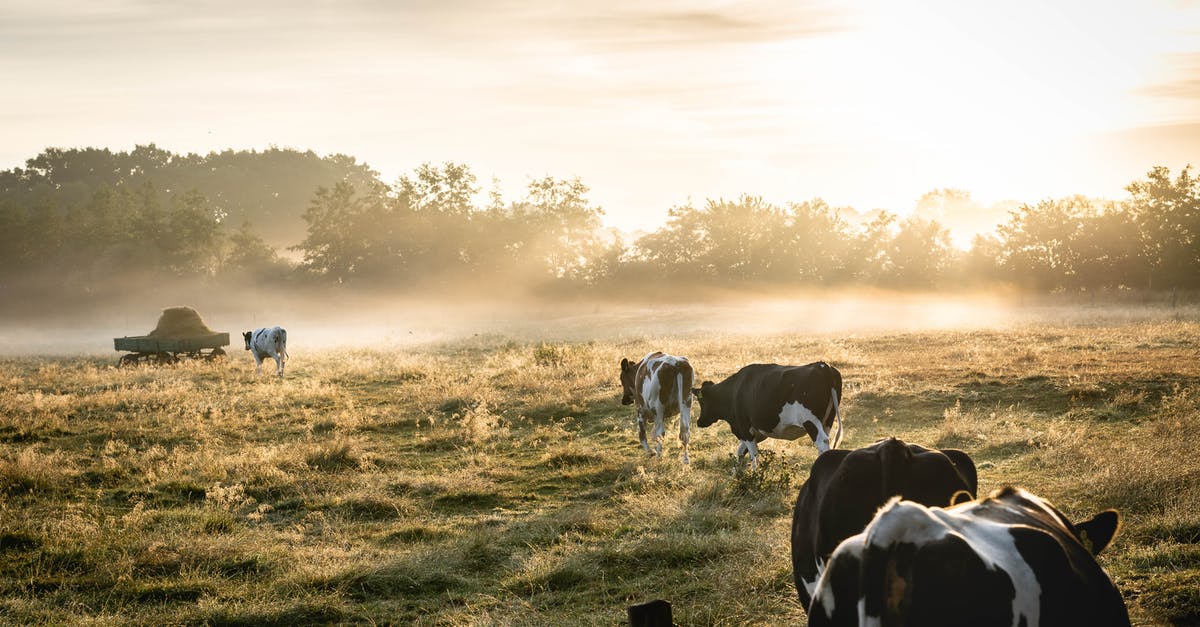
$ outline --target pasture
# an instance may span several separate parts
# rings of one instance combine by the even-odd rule
[[[808,441],[765,441],[759,470],[734,474],[735,440],[724,423],[693,431],[690,468],[678,462],[677,419],[669,422],[662,459],[646,459],[639,445],[632,410],[619,404],[618,363],[657,348],[689,357],[700,379],[719,380],[748,362],[807,363],[821,358],[842,370],[847,449],[893,435],[922,445],[960,448],[974,456],[983,494],[1010,482],[1027,487],[1077,519],[1109,506],[1121,510],[1123,529],[1101,560],[1124,594],[1135,624],[1200,623],[1200,324],[1192,317],[1161,317],[1152,321],[1077,317],[977,330],[803,334],[699,334],[629,336],[597,341],[542,343],[497,334],[443,341],[403,350],[308,350],[294,337],[286,379],[254,375],[252,361],[239,349],[227,363],[115,369],[115,357],[0,357],[0,623],[293,625],[307,623],[493,624],[620,624],[627,604],[657,598],[671,600],[679,624],[804,624],[790,574],[790,510],[816,451]]]

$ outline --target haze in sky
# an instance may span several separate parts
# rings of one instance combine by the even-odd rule
[[[672,205],[752,192],[775,202],[822,197],[833,205],[906,211],[925,191],[945,187],[964,188],[984,203],[1010,199],[1030,202],[1074,193],[1121,198],[1123,187],[1157,164],[1177,169],[1200,157],[1200,2],[1181,0],[1083,2],[929,0],[924,2],[776,0],[733,2],[654,0],[536,0],[267,1],[246,3],[229,0],[76,2],[48,0],[0,4],[0,169],[18,167],[48,146],[129,148],[151,142],[178,153],[281,146],[349,154],[369,163],[389,181],[423,162],[460,161],[471,166],[485,188],[497,176],[507,195],[518,195],[529,176],[582,177],[611,227],[655,228]]]

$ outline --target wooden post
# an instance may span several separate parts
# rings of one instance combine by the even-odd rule
[[[669,602],[662,600],[655,600],[644,603],[631,605],[627,608],[628,622],[629,627],[673,627],[672,607]]]

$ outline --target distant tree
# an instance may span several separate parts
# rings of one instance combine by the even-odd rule
[[[1093,205],[1087,209],[1081,221],[1080,230],[1073,243],[1076,255],[1075,281],[1077,287],[1091,289],[1129,287],[1141,284],[1144,279],[1147,265],[1134,216],[1117,204],[1109,203],[1102,207]]]
[[[999,283],[1004,280],[1000,264],[1000,260],[1004,245],[996,236],[980,234],[975,236],[968,250],[958,257],[955,282],[959,284],[974,285],[986,285]]]
[[[1092,201],[1082,195],[1058,200],[1045,200],[1033,205],[1024,205],[1010,214],[1010,220],[998,228],[1003,245],[1001,263],[1010,279],[1022,286],[1044,290],[1075,286],[1079,255],[1077,241],[1082,231],[1083,218],[1092,208]]]
[[[698,211],[690,205],[680,205],[668,209],[666,224],[655,231],[642,236],[635,242],[631,252],[634,262],[645,267],[647,275],[657,278],[677,277],[695,273],[695,266],[699,255],[706,246]]]
[[[372,242],[356,227],[364,208],[363,198],[357,197],[353,186],[346,182],[339,182],[332,188],[319,188],[303,217],[309,225],[308,236],[294,248],[303,254],[303,266],[306,270],[325,277],[333,283],[342,283],[352,278],[369,254]]]
[[[547,277],[562,277],[575,271],[587,262],[587,257],[603,248],[596,237],[603,211],[589,202],[586,196],[589,189],[579,178],[559,179],[547,176],[528,181],[526,197],[517,206],[514,216],[526,230],[524,253],[531,262],[541,267]]]
[[[149,144],[136,146],[131,152],[118,152],[94,148],[49,148],[26,162],[26,167],[0,171],[0,198],[28,207],[45,201],[62,209],[88,202],[95,192],[103,187],[139,189],[148,183],[153,185],[165,205],[173,195],[197,191],[206,197],[214,214],[224,223],[239,224],[246,220],[267,226],[265,239],[274,246],[291,245],[302,239],[305,226],[301,217],[307,200],[319,186],[329,187],[342,180],[362,189],[378,181],[378,173],[346,155],[319,156],[314,153],[272,147],[263,151],[225,151],[202,156],[194,154],[180,155]]]
[[[221,265],[224,276],[244,280],[280,280],[290,268],[278,255],[276,250],[268,244],[253,230],[249,222],[243,222],[239,229],[231,233],[228,237],[227,251]]]
[[[841,281],[845,283],[854,282],[868,284],[877,284],[886,281],[891,271],[887,247],[892,238],[896,228],[896,215],[885,211],[878,213],[859,231],[847,238]]]
[[[392,188],[395,199],[391,205],[389,240],[393,258],[402,259],[405,271],[411,275],[424,277],[457,275],[479,262],[480,234],[476,221],[477,211],[471,200],[479,190],[475,176],[465,164],[446,162],[440,166],[424,163],[410,175],[403,175]]]
[[[193,274],[213,274],[220,260],[222,236],[218,219],[205,196],[194,190],[183,194],[173,196],[166,217],[164,251],[166,264],[172,273],[178,276]]]
[[[935,221],[911,217],[900,224],[898,229],[887,243],[885,249],[886,263],[882,279],[884,283],[903,288],[931,288],[939,284],[952,258],[952,248],[948,231]]]
[[[799,203],[789,203],[784,212],[783,228],[778,231],[779,241],[773,248],[778,260],[774,275],[785,280],[810,284],[827,283],[844,270],[847,241],[850,236],[846,224],[841,218],[839,213],[819,198]]]
[[[1125,188],[1133,195],[1126,205],[1138,226],[1141,237],[1143,254],[1147,264],[1145,286],[1149,288],[1184,287],[1200,287],[1200,177],[1193,176],[1190,165],[1183,168],[1177,177],[1172,181],[1169,168],[1159,166],[1150,170],[1145,180],[1135,181]]]

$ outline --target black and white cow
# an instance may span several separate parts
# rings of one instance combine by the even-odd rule
[[[791,545],[794,579],[801,604],[807,608],[824,566],[839,543],[863,530],[881,506],[894,496],[931,506],[943,506],[974,499],[977,491],[977,475],[974,463],[966,453],[955,449],[933,450],[892,438],[855,450],[830,450],[820,455],[813,464],[808,478],[801,488],[794,509],[791,536]]]
[[[842,379],[838,370],[823,362],[817,362],[802,366],[784,366],[773,364],[753,364],[746,366],[720,383],[706,381],[692,393],[700,402],[700,416],[696,424],[704,428],[720,420],[726,420],[739,440],[738,459],[749,453],[752,467],[757,465],[757,443],[767,438],[793,440],[807,433],[821,453],[836,447],[842,435],[839,401],[842,390]],[[838,424],[837,438],[831,442],[830,433],[835,417]]]
[[[1093,557],[1110,543],[1120,523],[1114,510],[1106,510],[1082,523],[1073,523],[1047,501],[1021,489],[1005,487],[986,498],[947,508],[929,507],[895,498],[882,508],[863,532],[842,542],[834,552],[814,592],[809,612],[810,625],[896,625],[1000,627],[1052,625],[1129,626],[1128,613],[1117,587]]]
[[[640,440],[646,452],[659,457],[662,451],[662,439],[665,433],[664,420],[675,415],[680,415],[680,428],[679,437],[682,449],[682,460],[684,464],[689,463],[690,420],[694,374],[692,367],[685,357],[668,355],[661,352],[651,352],[638,363],[622,358],[620,377],[623,389],[622,405],[636,404]],[[652,417],[654,421],[652,436],[655,445],[652,451],[646,437],[646,424]]]
[[[262,361],[267,358],[274,358],[277,365],[277,373],[281,378],[284,374],[284,365],[289,356],[286,349],[287,335],[286,330],[278,326],[268,328],[260,328],[250,332],[243,332],[243,337],[245,341],[245,349],[251,351],[257,366],[257,373],[262,374]]]

